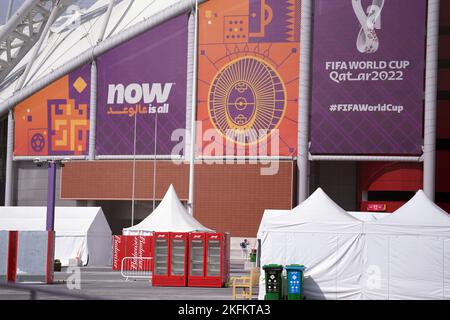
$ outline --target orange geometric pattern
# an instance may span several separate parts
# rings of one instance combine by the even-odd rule
[[[14,109],[15,122],[14,143],[14,156],[41,156],[64,155],[87,155],[89,132],[89,104],[90,94],[88,88],[90,82],[89,75],[89,65],[80,69],[57,80],[51,84],[17,105]]]

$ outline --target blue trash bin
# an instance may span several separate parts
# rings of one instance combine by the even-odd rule
[[[295,264],[293,265],[284,266],[287,273],[286,277],[287,293],[287,300],[304,300],[303,288],[304,278],[304,273],[305,267],[302,265]]]

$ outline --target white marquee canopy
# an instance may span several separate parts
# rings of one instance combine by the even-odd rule
[[[214,230],[207,228],[201,224],[193,217],[189,214],[179,199],[173,186],[174,185],[170,185],[163,199],[156,209],[147,217],[137,225],[123,229],[123,235],[141,235],[150,234],[153,232],[183,232],[200,231],[211,232]]]

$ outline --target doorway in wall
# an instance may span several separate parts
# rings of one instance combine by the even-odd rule
[[[357,200],[357,163],[350,161],[315,161],[311,163],[310,172],[310,193],[313,193],[320,186],[328,196],[340,206],[347,211],[358,211]]]

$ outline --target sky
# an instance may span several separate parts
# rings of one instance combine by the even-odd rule
[[[10,0],[0,0],[0,25],[3,25],[5,22],[8,6]],[[95,0],[71,0],[73,1],[69,1],[69,3],[74,3],[80,7],[81,8],[87,8],[91,6],[97,1]],[[13,7],[12,14],[22,5],[25,0],[13,0]]]
[[[0,24],[4,24],[5,22],[9,0],[0,0]],[[19,8],[20,6],[25,0],[13,0],[13,12]]]

